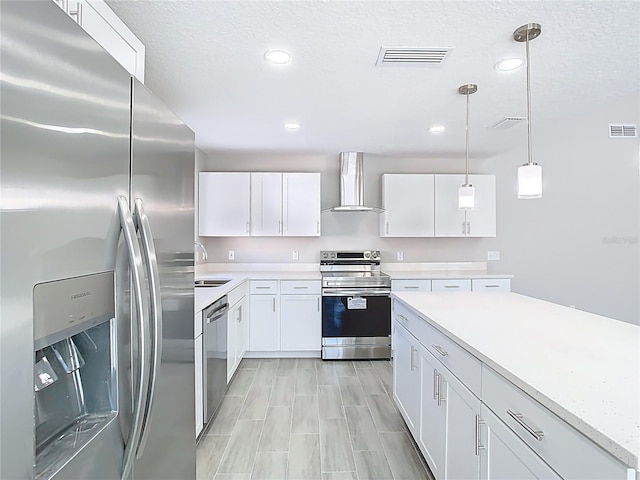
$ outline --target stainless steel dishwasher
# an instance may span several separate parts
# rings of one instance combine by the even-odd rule
[[[205,429],[209,425],[221,402],[227,390],[227,314],[229,307],[226,294],[203,311],[204,328],[203,369],[203,376],[205,383],[203,404],[205,408]]]

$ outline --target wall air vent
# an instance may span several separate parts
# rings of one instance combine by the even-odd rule
[[[520,123],[521,122],[526,120],[526,117],[516,116],[509,116],[505,117],[492,125],[492,128],[497,129],[503,130],[511,127]]]
[[[609,124],[609,138],[637,138],[637,124]]]
[[[381,47],[377,61],[375,66],[384,67],[389,67],[406,66],[417,67],[436,66],[440,65],[446,60],[454,47],[432,47],[396,46],[394,47]]]

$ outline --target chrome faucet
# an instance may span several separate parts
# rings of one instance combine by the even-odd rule
[[[202,250],[203,256],[203,260],[207,260],[208,258],[208,254],[206,249],[203,244],[197,241],[195,241],[194,244],[195,246],[200,248]]]

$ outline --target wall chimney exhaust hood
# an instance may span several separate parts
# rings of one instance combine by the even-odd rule
[[[364,203],[364,180],[363,157],[363,152],[340,152],[340,166],[339,187],[340,203],[338,206],[324,210],[334,212],[381,212],[384,210],[379,207],[366,206]]]

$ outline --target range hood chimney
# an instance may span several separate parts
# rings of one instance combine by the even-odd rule
[[[340,152],[340,168],[339,187],[340,203],[338,206],[328,209],[328,211],[337,212],[367,212],[365,211],[380,212],[384,210],[378,207],[366,206],[364,203],[364,181],[363,152]]]

